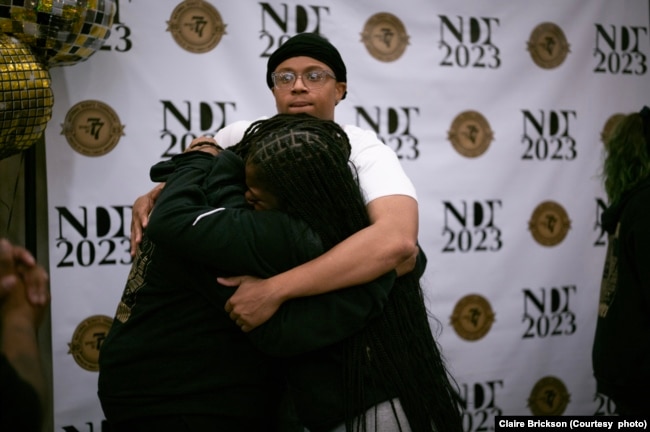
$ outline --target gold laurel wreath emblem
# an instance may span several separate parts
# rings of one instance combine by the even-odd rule
[[[365,23],[363,32],[361,34],[361,40],[372,57],[380,61],[387,62],[391,62],[396,60],[402,56],[409,44],[409,38],[404,25],[400,19],[394,15],[387,13],[377,13],[369,18]]]
[[[482,296],[476,294],[472,294],[466,296],[459,300],[454,309],[450,320],[451,324],[458,336],[467,341],[475,341],[483,338],[489,331],[495,320],[495,315],[489,302]]]
[[[562,29],[554,23],[546,22],[536,26],[530,35],[527,47],[534,63],[541,68],[546,69],[552,69],[557,67],[563,63],[570,51],[570,46]]]
[[[85,370],[94,372],[99,370],[99,366],[98,362],[101,343],[107,334],[111,326],[113,321],[110,317],[103,315],[95,315],[85,319],[78,325],[73,334],[72,341],[68,343],[69,349],[68,354],[71,354],[78,365]]]
[[[92,157],[105,155],[115,148],[120,139],[124,134],[124,128],[116,112],[108,105],[103,102],[95,100],[88,100],[77,103],[69,109],[64,120],[61,134],[65,136],[69,145],[76,151],[81,154]]]
[[[452,144],[453,148],[461,155],[470,158],[474,158],[480,156],[485,153],[493,140],[494,134],[486,118],[480,113],[476,111],[469,110],[461,113],[453,120],[448,134],[448,138]]]
[[[557,378],[552,376],[548,376],[539,380],[534,386],[528,400],[528,405],[533,415],[543,416],[548,415],[562,415],[566,409],[570,400],[570,396],[568,392],[567,388],[563,382]]]
[[[533,237],[538,244],[545,246],[554,246],[562,242],[565,238],[571,226],[571,222],[565,209],[558,203],[551,201],[546,201],[539,204],[534,210],[529,223],[529,228]]]
[[[213,50],[220,42],[224,34],[226,34],[226,26],[219,12],[213,5],[202,0],[185,0],[176,6],[172,13],[169,21],[167,21],[167,31],[171,32],[173,39],[179,46],[187,51],[194,53],[204,53]]]

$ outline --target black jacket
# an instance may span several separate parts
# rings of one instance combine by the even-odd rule
[[[278,393],[277,380],[284,379],[283,366],[272,359],[278,356],[289,357],[334,344],[360,329],[382,310],[395,278],[394,271],[372,283],[319,296],[294,300],[286,303],[268,322],[248,334],[243,334],[222,309],[234,289],[216,284],[216,276],[247,274],[268,277],[310,260],[323,252],[319,239],[304,223],[277,211],[252,212],[244,198],[243,164],[240,158],[227,150],[215,158],[197,151],[181,155],[152,167],[152,181],[167,181],[153,211],[140,249],[141,253],[134,263],[115,321],[100,351],[99,397],[108,420],[128,419],[143,415],[182,414],[188,413],[272,416]],[[336,367],[326,373],[317,369],[311,378],[339,388],[342,384]],[[330,409],[309,404],[316,410],[314,417],[333,415]]]
[[[40,400],[34,388],[20,377],[4,355],[0,352],[0,431],[8,431],[37,432],[41,431],[41,425],[43,417],[43,411]]]
[[[606,316],[598,318],[592,356],[594,370],[598,391],[616,400],[636,402],[643,401],[650,410],[650,396],[647,391],[650,386],[650,179],[647,179],[624,195],[621,200],[608,208],[602,215],[602,226],[609,234],[618,268],[614,294],[610,298]],[[620,222],[620,229],[617,239],[614,234]]]

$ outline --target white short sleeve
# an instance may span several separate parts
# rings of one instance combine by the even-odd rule
[[[351,144],[351,160],[357,168],[358,172],[360,185],[367,203],[377,198],[392,195],[407,195],[417,200],[415,187],[404,171],[398,158],[394,151],[382,142],[372,130],[365,130],[353,125],[345,125],[344,129],[348,136]]]
[[[370,130],[365,130],[353,125],[346,125],[342,127],[350,139],[351,147],[351,154],[350,158],[357,170],[360,186],[363,192],[366,204],[376,198],[393,195],[406,195],[417,199],[415,187],[405,173],[397,156],[392,149],[380,141],[376,134]],[[223,148],[227,148],[239,143],[248,127],[251,125],[252,121],[236,121],[219,130],[215,136],[217,143]]]
[[[217,131],[214,137],[218,145],[225,149],[234,145],[240,142],[243,137],[245,132],[248,128],[253,122],[248,120],[244,120],[238,121],[229,124]]]

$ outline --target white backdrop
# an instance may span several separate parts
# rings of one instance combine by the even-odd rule
[[[152,188],[147,172],[153,163],[182,151],[193,136],[213,133],[224,124],[276,112],[264,78],[267,55],[289,36],[304,31],[318,31],[338,46],[348,67],[348,96],[337,108],[337,121],[373,129],[396,151],[417,188],[420,205],[420,242],[430,261],[424,279],[430,310],[443,327],[439,339],[465,400],[465,430],[492,430],[494,415],[547,414],[605,415],[614,412],[611,402],[595,392],[590,357],[605,242],[598,219],[606,202],[598,175],[602,156],[602,140],[616,115],[636,111],[649,102],[650,13],[648,0],[519,0],[430,0],[282,1],[118,0],[116,21],[104,48],[84,63],[51,70],[55,100],[53,115],[46,132],[52,301],[55,431],[100,431],[103,416],[96,397],[96,357],[122,291],[130,265],[129,244],[130,207],[136,197]]]

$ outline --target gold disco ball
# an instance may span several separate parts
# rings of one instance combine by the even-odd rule
[[[14,36],[29,47],[46,68],[71,65],[86,60],[101,47],[110,34],[110,30],[116,11],[115,0],[1,0],[0,5],[0,32]]]
[[[35,141],[41,137],[52,114],[53,96],[50,86],[51,82],[48,70],[41,65],[28,47],[14,37],[0,33],[0,159],[11,156],[29,148]]]

